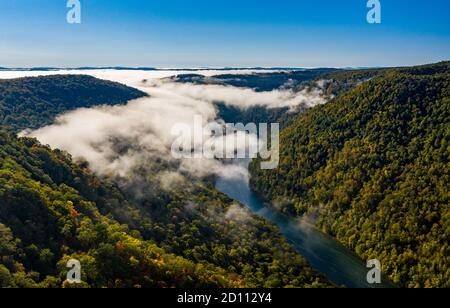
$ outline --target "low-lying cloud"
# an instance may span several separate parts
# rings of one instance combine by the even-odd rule
[[[244,109],[254,106],[264,106],[268,108],[286,107],[293,108],[300,105],[311,106],[324,103],[320,89],[308,89],[298,92],[290,90],[276,90],[268,92],[257,92],[253,90],[229,86],[184,84],[165,80],[175,72],[106,71],[80,72],[100,78],[121,82],[147,92],[149,97],[138,99],[121,106],[101,106],[87,109],[83,108],[59,116],[53,124],[34,131],[25,131],[20,135],[35,137],[42,143],[67,151],[77,160],[88,162],[91,169],[100,176],[111,176],[125,178],[134,172],[136,167],[150,165],[157,159],[168,162],[173,162],[170,150],[175,137],[170,133],[173,126],[180,123],[191,125],[195,116],[200,116],[208,122],[216,121],[220,125],[224,125],[218,117],[218,112],[215,102]],[[185,172],[200,177],[212,174],[226,177],[241,172],[246,172],[245,167],[226,164],[217,160],[205,159],[178,160],[176,172]],[[181,179],[170,172],[171,181],[161,182],[165,189],[170,189],[172,182]]]
[[[298,92],[293,91],[292,89],[276,90],[265,92],[258,92],[252,89],[220,85],[199,85],[188,83],[178,83],[165,80],[156,80],[146,87],[150,90],[158,91],[159,89],[180,95],[184,97],[211,103],[224,103],[225,105],[245,109],[256,106],[260,106],[268,108],[279,108],[288,107],[292,109],[298,106],[312,107],[326,102],[322,95],[322,91],[319,87],[315,88],[306,88]]]

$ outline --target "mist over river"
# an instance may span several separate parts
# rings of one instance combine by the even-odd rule
[[[244,204],[254,213],[277,225],[283,235],[286,239],[295,249],[299,253],[308,261],[315,270],[321,273],[336,285],[354,288],[390,288],[394,286],[383,276],[381,284],[369,284],[367,281],[367,274],[370,269],[366,267],[366,263],[361,260],[358,256],[331,237],[323,233],[313,226],[285,216],[265,206],[251,190],[249,184],[249,175],[241,173],[235,177],[219,177],[216,182],[216,189],[217,189],[231,198]]]

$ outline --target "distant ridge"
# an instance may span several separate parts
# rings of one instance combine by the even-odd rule
[[[259,70],[263,71],[270,70],[282,70],[289,71],[310,70],[306,68],[298,68],[276,67],[267,67],[269,68],[258,67],[229,68],[228,67],[222,68],[163,68],[141,67],[123,67],[119,66],[117,67],[86,67],[66,68],[44,67],[22,68],[10,68],[0,67],[0,71],[49,71],[72,70],[125,70],[148,71],[206,71],[210,70],[219,71],[226,71],[249,70]]]
[[[71,70],[139,70],[154,71],[159,69],[153,68],[142,68],[120,67],[86,67],[66,68],[44,67],[22,68],[10,68],[0,67],[0,71],[50,71]]]
[[[237,71],[241,70],[264,71],[300,71],[323,70],[364,70],[373,69],[406,68],[416,67],[421,65],[415,66],[400,66],[396,67],[388,66],[357,66],[353,67],[349,66],[343,67],[220,67],[176,68],[167,68],[145,67],[110,66],[102,66],[96,67],[92,66],[74,67],[65,68],[61,67],[42,67],[20,68],[16,68],[0,67],[0,71],[54,71],[69,70],[67,71],[76,70],[121,70],[144,71],[193,71],[191,72],[200,71]],[[441,61],[440,63],[444,63],[449,61]],[[432,65],[430,64],[422,64],[425,65]]]

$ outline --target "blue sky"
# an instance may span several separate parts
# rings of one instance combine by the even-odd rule
[[[91,66],[201,67],[217,67],[230,66],[237,67],[262,66],[266,67],[369,66],[388,66],[421,64],[450,59],[450,0],[380,0],[382,7],[382,25],[371,25],[366,22],[367,0],[146,0],[80,0],[82,5],[82,22],[79,26],[66,23],[66,0],[0,0],[0,66],[13,67],[52,66],[62,67]]]

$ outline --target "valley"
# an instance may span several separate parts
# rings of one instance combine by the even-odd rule
[[[94,70],[70,71],[70,75],[49,76],[56,72],[6,72],[34,77],[0,80],[0,183],[0,285],[10,287],[66,287],[64,262],[73,257],[83,263],[83,287],[259,287],[263,288],[388,287],[446,286],[448,270],[448,157],[448,62],[421,67],[365,70],[345,70],[325,69],[293,72],[229,71],[184,71]],[[178,159],[170,156],[170,128],[179,123],[189,124],[196,114],[216,123],[279,123],[281,128],[280,166],[273,170],[261,170],[261,160],[229,162],[182,157]],[[385,274],[381,285],[368,285],[365,259],[381,259]],[[411,234],[419,229],[417,238]]]
[[[251,213],[207,184],[188,173],[177,173],[179,163],[146,158],[131,167],[129,177],[113,173],[94,175],[91,170],[95,162],[74,156],[76,164],[68,153],[42,146],[34,139],[29,137],[18,139],[5,132],[1,150],[2,188],[0,195],[0,223],[4,231],[2,235],[10,249],[1,251],[7,261],[2,266],[3,286],[68,287],[64,282],[64,261],[73,258],[80,260],[83,266],[83,285],[93,287],[168,287],[172,286],[199,287],[244,287],[329,287],[333,285],[311,268],[304,259],[293,250],[273,225]],[[139,152],[147,150],[134,144],[126,145],[122,143],[118,153],[125,153],[127,146]],[[78,147],[84,146],[73,134],[70,143]],[[27,127],[12,126],[10,131],[20,131]],[[36,197],[25,201],[26,190]],[[168,277],[164,273],[169,267],[175,267]],[[128,108],[119,104],[110,110]],[[64,131],[57,127],[59,133],[66,139]],[[68,120],[56,119],[65,125]],[[76,110],[67,114],[78,114]],[[100,107],[100,111],[110,107]],[[46,117],[41,124],[46,125]],[[86,134],[92,135],[91,129]],[[10,177],[13,172],[17,177]]]

